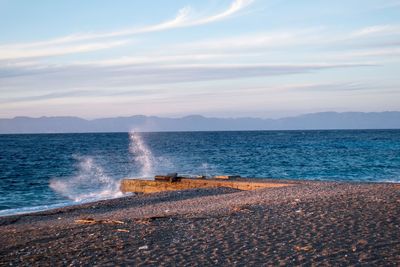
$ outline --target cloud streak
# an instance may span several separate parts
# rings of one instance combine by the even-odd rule
[[[251,4],[254,0],[234,0],[229,7],[229,8],[217,14],[197,19],[191,19],[190,16],[191,9],[188,7],[181,8],[175,18],[158,24],[146,26],[138,28],[137,27],[109,32],[99,33],[90,33],[74,34],[44,41],[22,43],[6,44],[0,45],[0,59],[13,59],[37,56],[50,56],[67,54],[76,52],[80,53],[113,47],[113,42],[107,42],[104,44],[96,43],[92,44],[92,43],[66,47],[62,48],[64,52],[60,51],[55,52],[54,50],[62,50],[58,48],[53,47],[78,42],[109,38],[123,37],[146,33],[161,31],[177,28],[190,27],[216,22],[228,18],[237,13]],[[46,53],[49,49],[54,51]],[[27,51],[26,49],[31,49]]]
[[[228,9],[218,14],[203,18],[190,22],[189,22],[184,26],[192,26],[206,24],[222,20],[231,16],[250,5],[253,1],[254,0],[235,0],[230,6]]]
[[[400,33],[400,26],[398,25],[376,25],[372,26],[366,27],[354,32],[351,36],[355,38],[360,37],[370,37],[388,35],[399,35]]]
[[[173,84],[189,82],[202,82],[231,79],[238,79],[254,77],[263,77],[278,76],[310,73],[333,69],[358,68],[373,67],[374,65],[367,64],[349,63],[329,64],[325,63],[312,63],[308,64],[174,64],[169,64],[161,66],[157,64],[98,66],[100,65],[76,65],[28,67],[13,67],[0,69],[0,86],[4,88],[8,88],[13,91],[42,90],[46,88],[53,90],[76,90],[76,88],[87,88],[95,90],[107,89],[112,91],[118,88],[134,88],[145,85]]]
[[[73,99],[77,98],[81,99],[86,98],[91,99],[92,97],[101,98],[107,98],[122,99],[121,97],[133,97],[142,99],[153,100],[157,99],[160,100],[173,98],[176,100],[180,97],[183,101],[188,98],[209,97],[242,97],[244,92],[248,95],[255,95],[259,97],[268,97],[271,93],[288,92],[309,92],[330,93],[339,91],[342,92],[362,92],[379,89],[380,91],[393,88],[384,88],[380,85],[369,84],[365,84],[358,82],[345,82],[341,83],[312,83],[298,84],[274,85],[265,85],[261,87],[222,88],[218,90],[166,90],[162,87],[155,88],[122,90],[117,92],[106,90],[94,90],[86,89],[66,91],[51,93],[37,94],[29,96],[17,97],[5,99],[0,99],[0,103],[7,103],[30,102],[44,101],[58,99]]]
[[[11,47],[7,49],[0,49],[0,60],[11,60],[32,58],[45,57],[58,56],[71,54],[91,52],[95,51],[108,49],[117,47],[128,44],[128,40],[122,40],[118,41],[115,41],[79,44],[74,45],[62,46],[54,46],[38,48],[30,49],[22,48],[17,46],[16,48]]]

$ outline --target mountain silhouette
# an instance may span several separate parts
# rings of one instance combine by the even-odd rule
[[[24,117],[17,117],[10,119],[0,119],[0,134],[17,133],[71,133],[94,132],[127,132],[131,130],[142,131],[146,132],[153,131],[223,131],[246,130],[289,130],[346,129],[400,129],[400,112],[394,111],[392,112],[372,112],[368,113],[360,112],[346,112],[342,113],[332,112],[327,112],[315,113],[277,119],[266,119],[245,117],[241,118],[220,118],[206,117],[199,115],[192,115],[180,118],[166,118],[162,117],[138,115],[127,117],[119,117],[88,120],[76,117],[42,117],[38,118]]]

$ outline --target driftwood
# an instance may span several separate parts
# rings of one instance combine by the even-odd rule
[[[123,232],[128,233],[131,232],[127,229],[116,229],[117,232]]]
[[[92,218],[86,218],[82,219],[79,219],[75,220],[75,223],[80,224],[124,224],[124,222],[122,221],[108,219],[100,220],[96,220]]]

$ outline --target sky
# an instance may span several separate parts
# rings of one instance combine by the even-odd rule
[[[276,118],[323,111],[360,111],[365,112],[400,111],[400,0],[341,0],[335,1],[299,0],[148,0],[144,1],[118,0],[57,0],[0,0],[0,118],[11,118],[17,116],[77,116],[89,119],[107,117],[139,115],[152,115],[166,117],[179,117],[194,114],[218,117],[249,117]]]

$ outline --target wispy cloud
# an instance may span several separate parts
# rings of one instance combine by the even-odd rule
[[[361,50],[348,52],[340,54],[338,56],[350,58],[354,58],[359,57],[357,58],[365,57],[363,58],[372,57],[377,57],[381,59],[383,58],[381,57],[387,57],[400,56],[400,48],[385,48],[381,49],[377,49]]]
[[[292,29],[282,29],[278,31],[262,32],[250,34],[243,34],[230,37],[224,37],[192,42],[177,45],[180,51],[223,51],[225,52],[235,50],[241,50],[249,52],[254,52],[254,50],[248,50],[246,49],[259,48],[267,49],[272,48],[278,48],[302,45],[314,45],[326,40],[320,37],[323,31],[321,27],[314,28]]]
[[[351,34],[352,37],[370,37],[374,36],[391,35],[395,34],[398,35],[400,34],[400,26],[398,25],[376,25],[372,26],[366,27],[356,31]]]
[[[374,90],[378,89],[383,90],[382,85],[377,86],[377,85],[361,83],[362,82],[346,82],[344,83],[316,83],[312,84],[294,85],[284,88],[283,89],[294,91],[322,92],[326,92],[331,93],[337,91],[346,92],[344,91],[350,92],[357,91]]]
[[[222,20],[231,16],[248,6],[254,1],[252,0],[235,0],[230,6],[228,9],[218,14],[192,21],[187,22],[185,26],[189,26],[200,25],[215,22],[221,20]]]
[[[160,64],[183,63],[187,63],[202,62],[216,59],[220,60],[234,56],[238,57],[240,54],[233,55],[230,53],[190,53],[182,54],[170,53],[170,55],[163,54],[155,55],[151,55],[133,56],[116,58],[101,60],[87,61],[75,62],[75,65],[79,65],[110,66],[127,66],[131,65],[152,64]],[[248,56],[248,54],[245,55]]]
[[[125,89],[116,91],[112,91],[104,89],[99,90],[87,89],[71,90],[49,93],[33,94],[33,95],[3,99],[0,98],[0,103],[38,102],[59,99],[69,99],[72,101],[77,98],[82,99],[86,98],[91,99],[92,97],[101,98],[115,99],[123,101],[124,97],[133,97],[147,100],[166,101],[173,98],[177,101],[180,97],[183,100],[188,98],[209,97],[243,97],[243,94],[261,97],[268,97],[271,93],[298,92],[309,92],[330,93],[339,91],[342,92],[362,92],[374,90],[380,90],[393,89],[392,87],[384,88],[380,85],[374,84],[367,84],[359,82],[343,82],[341,83],[314,83],[274,85],[266,85],[258,87],[221,88],[218,90],[186,90],[182,89],[166,90],[165,87]]]
[[[121,41],[116,41],[100,42],[80,44],[59,46],[53,46],[34,48],[27,49],[27,48],[16,47],[0,48],[0,60],[8,60],[23,59],[40,57],[44,57],[57,56],[71,54],[89,52],[101,50],[108,49],[124,45],[129,42],[126,40],[119,40]]]
[[[157,64],[127,65],[120,66],[116,65],[111,66],[87,65],[47,66],[32,68],[28,67],[10,68],[6,68],[0,69],[0,85],[4,88],[8,88],[14,91],[22,90],[26,91],[28,87],[33,91],[45,88],[52,88],[52,90],[73,90],[84,87],[96,90],[107,88],[114,91],[118,88],[133,88],[142,85],[173,84],[188,82],[203,82],[228,79],[239,79],[253,77],[262,77],[290,75],[315,72],[332,69],[371,67],[375,65],[352,63],[326,64],[328,63],[310,63],[308,64],[174,64],[169,64],[161,66]]]
[[[47,40],[31,42],[16,43],[8,44],[4,44],[0,45],[0,50],[15,49],[23,49],[32,48],[53,46],[58,45],[63,45],[72,43],[77,42],[94,40],[96,39],[109,38],[133,35],[143,33],[159,31],[170,29],[184,25],[184,23],[188,18],[190,8],[186,7],[179,10],[179,11],[175,18],[158,24],[145,26],[139,28],[137,27],[100,33],[78,33]]]
[[[234,0],[229,7],[229,8],[219,13],[201,18],[195,19],[191,19],[190,16],[191,8],[187,7],[181,8],[175,18],[158,24],[140,27],[136,27],[114,31],[101,33],[85,33],[73,34],[53,39],[41,41],[7,44],[0,45],[0,50],[5,54],[13,54],[12,58],[17,58],[19,49],[41,48],[45,47],[68,44],[75,42],[88,41],[98,39],[120,37],[152,32],[162,31],[177,28],[188,27],[211,23],[225,19],[233,15],[251,4],[254,0]],[[26,53],[22,53],[19,57],[24,57]],[[45,55],[45,52],[39,53],[35,52],[38,54]],[[79,53],[82,49],[77,48]],[[5,55],[1,58],[7,58]]]

